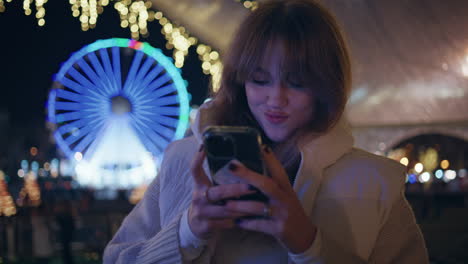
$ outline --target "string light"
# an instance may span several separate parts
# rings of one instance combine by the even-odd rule
[[[121,28],[130,28],[132,38],[138,40],[140,36],[147,37],[148,35],[147,23],[152,12],[147,11],[152,7],[152,2],[147,0],[145,1],[120,0],[115,3],[114,7],[118,12],[120,16],[121,22]]]
[[[248,1],[234,0],[237,2],[242,3],[243,6],[248,9],[252,11],[258,8],[258,2],[256,1],[252,1],[246,0]]]
[[[184,64],[185,58],[188,55],[188,51],[191,46],[197,44],[198,40],[194,37],[191,37],[186,31],[184,27],[180,26],[170,22],[167,18],[163,16],[162,12],[157,12],[153,14],[154,19],[158,20],[162,27],[161,32],[165,37],[167,41],[166,46],[167,49],[173,49],[173,53],[174,63],[177,68],[182,68]]]
[[[203,44],[199,44],[197,48],[197,52],[201,61],[202,61],[202,65],[203,73],[208,75],[209,73],[211,76],[211,83],[213,91],[216,92],[219,90],[223,66],[221,62],[219,54],[217,51],[213,51],[211,47]]]
[[[81,30],[86,31],[91,28],[95,28],[97,21],[98,15],[102,13],[105,6],[109,5],[109,0],[69,0],[71,7],[73,17],[79,17],[81,24]]]
[[[44,26],[45,24],[45,19],[44,19],[46,11],[44,7],[48,0],[24,0],[23,3],[23,8],[26,16],[27,14],[28,16],[32,14],[32,11],[31,6],[33,5],[33,1],[36,9],[36,13],[35,15],[37,19],[37,22],[39,26]]]

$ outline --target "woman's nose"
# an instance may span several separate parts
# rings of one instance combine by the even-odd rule
[[[269,91],[268,96],[267,105],[273,107],[285,107],[288,103],[287,88],[282,84],[277,84],[272,87]]]

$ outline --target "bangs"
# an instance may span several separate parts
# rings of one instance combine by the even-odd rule
[[[243,48],[237,59],[239,60],[236,78],[237,83],[242,84],[251,78],[254,72],[268,61],[268,56],[272,55],[275,49],[275,45],[280,45],[282,56],[280,64],[282,78],[289,74],[293,74],[298,77],[305,83],[310,85],[327,83],[331,84],[336,76],[336,71],[339,58],[334,51],[338,48],[335,46],[331,46],[330,35],[326,36],[327,32],[323,30],[323,21],[302,21],[294,16],[280,15],[275,16],[271,12],[271,18],[259,18],[264,21],[274,21],[269,23],[260,23],[248,33],[247,39],[243,44]]]

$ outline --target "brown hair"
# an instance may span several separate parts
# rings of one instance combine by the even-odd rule
[[[220,90],[214,95],[215,101],[214,122],[220,125],[247,125],[260,128],[250,111],[247,102],[244,85],[256,68],[261,64],[268,50],[277,40],[282,42],[285,56],[282,66],[288,72],[297,72],[312,91],[316,99],[313,119],[307,130],[319,133],[327,132],[336,123],[343,114],[351,84],[351,71],[349,53],[343,36],[335,18],[323,7],[315,1],[309,0],[289,0],[287,1],[270,1],[262,4],[246,18],[239,28],[225,58]]]

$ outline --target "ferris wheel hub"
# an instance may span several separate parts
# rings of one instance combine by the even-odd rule
[[[130,102],[126,97],[119,95],[111,98],[111,106],[112,112],[118,115],[122,115],[128,113],[132,111],[132,106]]]

